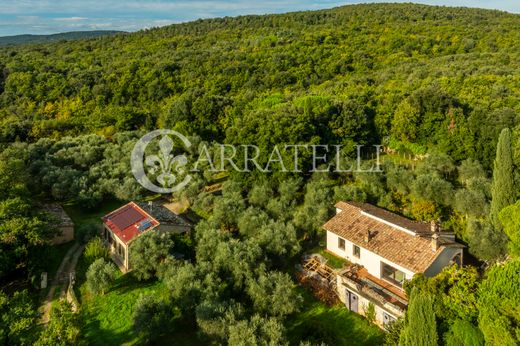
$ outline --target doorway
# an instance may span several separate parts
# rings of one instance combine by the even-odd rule
[[[351,310],[353,312],[358,313],[358,304],[359,306],[358,300],[358,296],[355,294],[347,290],[346,292],[347,294],[347,305],[350,311]]]

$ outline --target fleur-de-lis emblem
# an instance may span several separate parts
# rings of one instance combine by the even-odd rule
[[[174,143],[168,135],[164,135],[159,142],[159,148],[160,150],[158,155],[150,155],[145,157],[145,164],[150,167],[149,172],[153,174],[159,173],[156,178],[156,179],[162,186],[167,187],[173,186],[177,180],[176,176],[172,172],[176,172],[181,173],[182,171],[181,167],[187,164],[187,160],[185,156],[174,156],[172,153]]]
[[[130,161],[133,175],[139,183],[145,188],[156,193],[170,193],[178,191],[186,186],[191,180],[191,176],[187,170],[188,158],[184,155],[179,155],[175,156],[172,152],[174,148],[174,143],[170,136],[179,140],[184,150],[191,148],[191,143],[188,138],[176,131],[165,129],[159,129],[148,133],[141,137],[135,144],[132,151]],[[154,139],[159,137],[159,152],[153,155],[146,155],[146,148]],[[153,176],[148,177],[148,173]],[[155,182],[151,180],[155,178]]]

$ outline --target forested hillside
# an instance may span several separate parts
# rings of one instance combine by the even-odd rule
[[[267,141],[307,141],[318,136],[322,142],[342,142],[346,137],[359,141],[380,141],[386,136],[405,143],[416,143],[415,151],[435,145],[458,161],[468,157],[477,159],[490,169],[498,133],[503,126],[514,127],[518,120],[520,16],[496,11],[459,8],[441,8],[404,4],[350,6],[324,11],[205,20],[112,37],[29,47],[7,48],[0,50],[1,142],[34,141],[43,137],[54,138],[82,133],[96,133],[109,136],[117,132],[142,128],[172,127],[199,134],[204,138],[238,142],[247,139],[263,143]],[[271,137],[270,129],[288,123],[294,124],[280,133],[281,138]],[[304,107],[313,111],[304,114]],[[302,133],[300,127],[311,129]]]
[[[49,345],[86,343],[95,345],[144,344],[160,341],[178,344],[234,344],[318,345],[381,344],[384,335],[341,307],[325,307],[294,282],[294,269],[304,252],[323,247],[322,225],[333,213],[336,200],[368,202],[413,219],[424,221],[438,220],[442,229],[454,232],[458,241],[466,245],[465,260],[476,265],[458,269],[450,266],[433,279],[418,275],[405,286],[411,298],[409,313],[385,335],[387,345],[514,345],[520,342],[520,287],[514,284],[520,276],[520,171],[520,16],[497,11],[402,4],[351,5],[322,11],[203,20],[133,33],[77,41],[0,48],[0,343]],[[147,131],[159,128],[174,129],[188,136],[193,145],[186,155],[193,166],[199,146],[206,144],[212,157],[218,157],[217,143],[256,144],[263,150],[258,162],[265,162],[274,144],[344,144],[343,156],[355,158],[354,144],[383,144],[382,172],[265,174],[214,173],[205,166],[193,173],[189,187],[166,197],[194,219],[194,233],[168,241],[154,236],[140,238],[141,258],[133,273],[117,277],[99,238],[88,241],[100,226],[100,216],[128,201],[155,197],[139,185],[131,173],[130,154],[137,139]],[[37,290],[41,272],[52,272],[53,260],[62,251],[48,244],[53,232],[52,221],[38,207],[48,201],[62,203],[75,219],[78,242],[89,241],[78,265],[76,286],[81,306],[79,316],[59,304],[47,329],[31,328],[37,319]],[[24,291],[11,283],[22,277]],[[183,260],[172,258],[182,252]]]
[[[60,33],[56,34],[42,35],[28,34],[8,36],[4,36],[0,37],[0,46],[11,46],[16,45],[35,44],[39,44],[55,42],[60,41],[69,41],[73,40],[95,38],[100,36],[113,35],[121,31],[97,30],[99,31],[79,31]]]

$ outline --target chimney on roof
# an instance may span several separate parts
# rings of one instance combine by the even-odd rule
[[[371,237],[372,235],[370,230],[366,230],[366,232],[364,238],[365,243],[368,243],[371,239]]]
[[[440,244],[439,240],[439,236],[438,233],[434,233],[432,236],[431,241],[431,248],[433,252],[436,252],[439,248]]]
[[[431,248],[433,252],[437,251],[440,245],[440,234],[439,236],[440,229],[439,222],[433,219],[430,223],[432,236],[431,234]]]
[[[431,230],[432,234],[433,232],[434,234],[439,232],[440,230],[439,223],[437,221],[433,220],[430,223]]]

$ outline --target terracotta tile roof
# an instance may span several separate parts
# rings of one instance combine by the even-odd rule
[[[430,224],[429,223],[414,221],[401,216],[384,209],[367,203],[351,202],[347,202],[339,201],[335,206],[342,210],[350,206],[354,206],[360,209],[364,212],[373,216],[384,220],[393,224],[400,227],[407,229],[416,233],[427,233],[431,232]]]
[[[114,211],[103,217],[103,222],[118,238],[126,244],[141,234],[159,225],[158,221],[147,213],[134,202],[130,202]]]
[[[443,244],[434,252],[431,247],[431,239],[415,235],[414,232],[422,233],[429,232],[429,224],[415,222],[377,207],[365,203],[339,202],[335,206],[342,211],[338,213],[322,227],[326,230],[332,232],[347,240],[415,273],[424,272],[444,249]],[[366,236],[369,230],[371,234],[370,240],[366,243]]]

